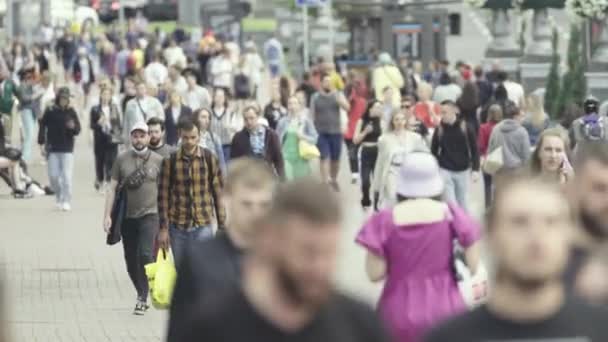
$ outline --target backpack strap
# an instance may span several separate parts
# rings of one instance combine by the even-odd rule
[[[175,151],[170,154],[169,160],[170,164],[170,174],[169,187],[171,188],[174,186],[175,180],[176,167],[177,155],[177,151]]]
[[[465,139],[466,146],[467,150],[467,153],[469,157],[469,159],[472,159],[471,156],[470,141],[469,143],[468,130],[466,120],[462,119],[460,123],[460,127],[464,135]]]
[[[216,216],[219,216],[220,210],[220,200],[212,185],[213,181],[213,172],[212,174],[213,169],[212,158],[214,157],[211,151],[206,148],[198,147],[202,149],[202,154],[205,164],[207,168],[208,176],[209,189],[212,195],[214,208],[215,208]]]

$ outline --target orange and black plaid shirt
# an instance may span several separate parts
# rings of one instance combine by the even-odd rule
[[[169,157],[163,160],[159,180],[158,204],[160,223],[161,228],[167,228],[171,224],[183,229],[213,224],[213,217],[217,218],[218,228],[222,229],[225,227],[226,215],[220,196],[222,191],[223,181],[218,159],[210,152],[199,146],[192,156],[186,155],[181,148]]]

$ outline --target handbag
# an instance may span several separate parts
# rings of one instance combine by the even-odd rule
[[[503,152],[503,148],[499,147],[490,153],[487,157],[483,163],[482,168],[485,173],[491,175],[495,175],[504,165]]]
[[[298,145],[299,154],[302,159],[309,160],[317,158],[321,157],[320,156],[320,152],[317,147],[313,144],[305,140],[301,139],[300,139]]]
[[[149,285],[150,293],[152,304],[156,309],[163,310],[169,309],[177,276],[173,258],[170,250],[162,249],[158,251],[156,262],[148,264],[144,266]]]
[[[112,207],[111,214],[111,219],[112,221],[111,226],[106,238],[106,245],[112,245],[116,244],[121,241],[121,237],[122,227],[125,217],[126,213],[126,192],[124,188],[120,187],[116,193]]]
[[[122,185],[132,190],[138,189],[143,183],[147,177],[148,173],[145,166],[146,166],[152,152],[150,150],[146,156],[143,161],[141,165],[127,177]]]

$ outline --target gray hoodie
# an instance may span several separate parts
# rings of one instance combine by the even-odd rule
[[[495,127],[492,131],[489,143],[488,152],[489,153],[502,146],[503,150],[503,155],[504,169],[514,169],[522,166],[530,159],[531,153],[531,147],[528,133],[518,120],[510,119],[505,119]]]

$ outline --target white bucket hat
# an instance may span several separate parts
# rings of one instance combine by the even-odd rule
[[[427,152],[413,152],[404,156],[403,162],[399,172],[399,178],[397,181],[397,194],[409,198],[428,198],[438,196],[442,194],[444,190],[444,183],[437,160],[433,155]]]

